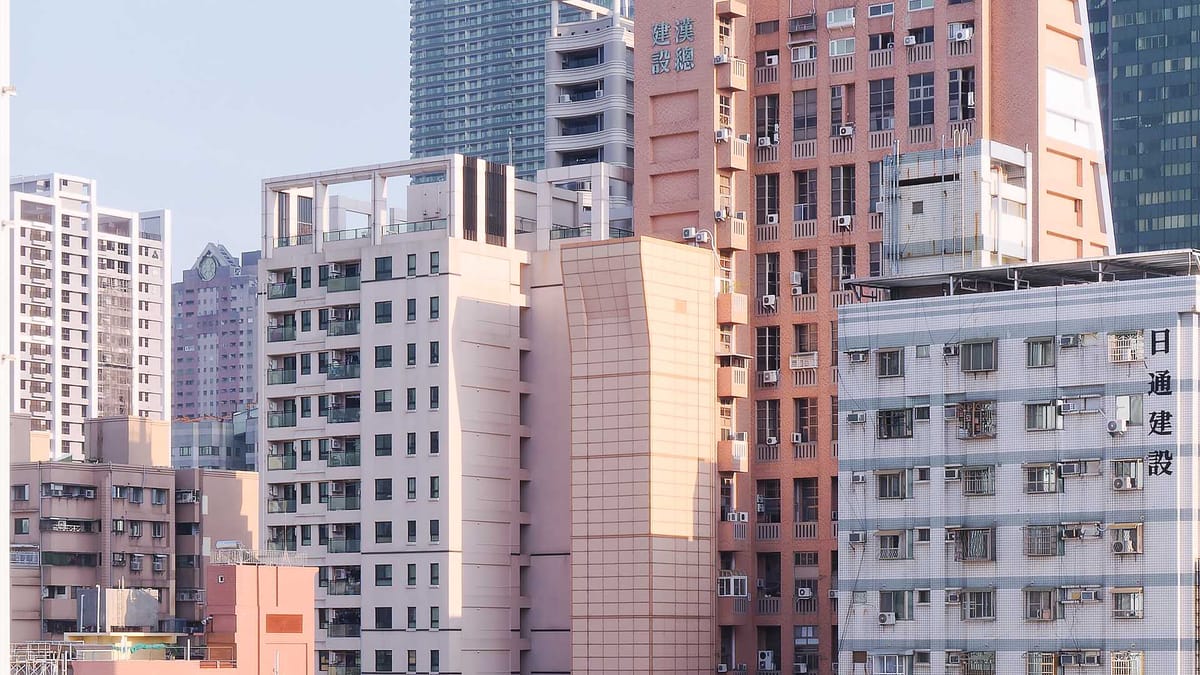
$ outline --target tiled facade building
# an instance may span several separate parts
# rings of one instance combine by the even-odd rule
[[[62,174],[15,178],[12,182],[13,217],[19,230],[11,258],[3,262],[13,271],[11,307],[18,369],[12,385],[13,409],[32,415],[36,429],[50,431],[56,457],[81,457],[85,418],[131,415],[166,420],[171,396],[167,357],[170,352],[170,316],[166,309],[171,220],[169,211],[132,212],[112,209],[99,205],[96,181]]]
[[[861,282],[860,291],[891,300],[850,306],[841,313],[839,523],[840,527],[838,675],[885,674],[1047,675],[1068,672],[1125,675],[1195,671],[1196,665],[1197,547],[1194,524],[1195,367],[1197,252],[1187,250]]]
[[[718,324],[718,570],[713,576],[718,630],[712,667],[771,674],[832,672],[845,608],[834,592],[849,572],[838,559],[838,377],[845,360],[838,354],[837,310],[863,300],[843,284],[856,278],[1108,254],[1113,248],[1084,5],[1068,0],[1013,4],[982,0],[903,0],[895,2],[666,1],[641,4],[636,25],[635,86],[635,220],[639,232],[712,249],[719,263]]]
[[[172,285],[173,317],[173,418],[213,417],[227,419],[255,404],[256,367],[254,330],[257,302],[257,251],[234,256],[222,245],[209,243],[189,268],[183,270],[182,279]]]

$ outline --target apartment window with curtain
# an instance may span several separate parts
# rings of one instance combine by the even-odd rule
[[[949,70],[949,121],[971,120],[975,118],[975,104],[974,100],[975,84],[975,73],[974,68],[964,68]]]
[[[793,217],[795,221],[816,220],[818,199],[817,188],[817,169],[812,169],[793,171],[794,181],[794,212]]]
[[[830,188],[832,217],[855,215],[855,166],[851,165],[831,166],[831,181]]]
[[[756,138],[768,137],[774,139],[779,131],[779,94],[770,94],[756,97],[755,104]]]
[[[817,252],[815,249],[808,249],[794,251],[794,255],[795,271],[802,273],[799,280],[801,283],[797,285],[801,290],[801,294],[809,294],[817,292],[816,278],[818,265]]]
[[[932,125],[934,121],[934,73],[920,73],[909,75],[909,127],[915,127]]]
[[[779,254],[775,252],[756,254],[756,288],[757,298],[769,295],[779,296]]]
[[[806,140],[814,140],[817,136],[817,93],[815,89],[793,92],[793,137],[795,141]]]
[[[818,414],[817,399],[810,397],[794,399],[794,431],[802,437],[802,442],[810,443],[818,441]]]
[[[766,444],[768,438],[778,439],[780,427],[779,419],[780,403],[779,399],[769,399],[756,401],[756,444]]]
[[[869,85],[869,131],[890,130],[894,128],[894,78],[889,78],[877,80],[870,80]]]
[[[756,329],[756,363],[759,371],[778,371],[780,367],[780,326],[763,326]]]
[[[779,174],[762,174],[755,177],[756,195],[756,215],[758,224],[767,224],[770,216],[774,216],[777,222],[779,210],[778,204],[779,196]]]
[[[856,267],[856,247],[852,245],[831,247],[831,283],[834,291],[841,290],[841,281],[854,278]]]

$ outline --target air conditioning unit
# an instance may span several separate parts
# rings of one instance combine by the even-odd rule
[[[1062,530],[1061,535],[1063,539],[1078,539],[1083,537],[1083,529],[1079,527],[1067,527]]]
[[[96,494],[95,489],[85,489],[83,492],[85,498],[91,499],[95,498]]]
[[[50,597],[50,591],[49,587],[42,587],[41,592],[41,598],[46,599]]]
[[[778,445],[778,438],[773,436],[769,436],[765,438],[765,444],[769,446],[774,446]]]
[[[1124,553],[1132,552],[1132,548],[1129,542],[1124,540],[1118,540],[1112,544],[1112,551],[1119,554]]]
[[[1082,474],[1082,465],[1078,462],[1064,462],[1059,464],[1059,471],[1062,476],[1077,476]]]
[[[165,561],[157,558],[153,562],[153,571],[158,572],[165,571]]]
[[[758,137],[757,142],[757,147],[768,147],[773,145],[771,136],[766,136],[764,137]]]
[[[343,445],[342,441],[339,439],[331,439],[330,444],[331,450],[341,450]]]
[[[796,590],[796,597],[799,599],[809,599],[813,598],[814,594],[812,588],[802,587],[798,587]]]
[[[956,42],[963,42],[971,40],[973,37],[973,28],[969,27],[964,27],[955,31],[951,39]]]
[[[800,286],[793,286],[791,289],[791,296],[800,296],[805,295],[805,290]]]
[[[714,57],[714,64],[716,65],[727,64],[731,62],[731,57],[727,54],[719,54]]]
[[[838,597],[838,591],[835,589],[830,589],[828,593],[829,600],[830,599],[837,599]]]
[[[794,666],[794,674],[805,675],[809,672],[807,664],[803,663],[795,663]],[[837,672],[835,669],[833,672]]]
[[[761,671],[768,670],[766,671],[775,670],[774,652],[769,650],[760,650],[758,653],[758,670]]]
[[[739,522],[738,512],[731,511],[726,514],[726,521],[731,522]]]
[[[330,531],[331,535],[338,536],[343,535],[345,530],[345,526],[340,524],[335,524],[330,526]]]
[[[948,481],[955,481],[961,479],[961,467],[946,467],[944,471],[944,479]]]
[[[805,272],[799,271],[792,271],[791,274],[791,285],[796,286],[803,285],[805,282],[806,276]]]
[[[1059,656],[1059,664],[1063,666],[1071,666],[1082,665],[1081,655],[1074,652],[1062,652]]]
[[[947,651],[946,656],[945,663],[948,665],[961,665],[961,652],[953,651]]]
[[[571,94],[561,94],[559,97],[559,103],[568,103],[572,102]]]
[[[806,436],[803,432],[793,432],[793,443],[798,444],[807,443]]]
[[[716,142],[728,142],[732,139],[733,135],[733,130],[727,127],[725,128],[721,128],[716,131]]]
[[[777,299],[775,295],[769,295],[771,294],[762,296],[760,300],[761,306],[765,309],[773,309],[776,307],[776,303]]]
[[[955,344],[947,344],[943,346],[942,353],[944,357],[954,357],[959,355],[959,345]]]
[[[734,213],[734,220],[744,221],[748,218],[745,211],[738,211]]]
[[[1082,408],[1080,404],[1072,402],[1064,402],[1059,407],[1059,414],[1069,414],[1081,412]]]
[[[880,612],[878,616],[878,621],[879,625],[894,625],[896,622],[896,614],[893,612]]]
[[[866,543],[866,532],[851,532],[849,535],[849,543],[852,545],[858,545]]]
[[[866,475],[863,473],[859,473],[857,472],[852,474],[852,484],[866,484]]]
[[[838,131],[838,135],[844,137],[852,136],[854,132],[854,128],[853,125],[841,125]]]
[[[1099,591],[1095,590],[1085,590],[1080,593],[1080,602],[1096,602],[1100,600]]]
[[[906,46],[915,46],[917,43],[917,37],[914,35],[906,35],[903,40],[903,44]]]
[[[1128,421],[1124,419],[1114,419],[1116,418],[1107,420],[1106,427],[1107,432],[1114,437],[1125,433],[1127,429]]]
[[[836,217],[834,221],[835,225],[839,230],[848,231],[852,229],[853,221],[853,217],[846,215]]]
[[[716,670],[717,673],[728,673],[729,669],[727,664],[722,663],[717,665]]]
[[[971,91],[967,92],[966,99],[966,103],[968,108],[975,108],[976,106],[975,91]]]
[[[697,228],[692,227],[688,227],[682,229],[682,238],[686,240],[690,240],[695,239],[697,232]]]
[[[714,211],[714,220],[718,222],[722,222],[726,220],[728,216],[728,212],[723,209],[719,209]]]
[[[847,413],[846,420],[848,423],[859,424],[865,423],[867,419],[866,413],[859,411]]]
[[[779,217],[777,213],[766,213],[766,224],[771,225],[779,224]]]
[[[760,376],[762,384],[774,384],[778,382],[779,378],[779,370],[768,370],[762,372]]]
[[[961,592],[957,591],[947,591],[945,599],[946,604],[961,604]]]
[[[709,243],[710,239],[710,234],[706,231],[701,230],[697,232],[696,240],[695,241],[699,244],[705,244]]]
[[[1065,335],[1059,336],[1058,342],[1059,348],[1075,348],[1080,346],[1081,342],[1081,336],[1076,334],[1071,335]]]
[[[858,351],[847,352],[847,356],[850,363],[865,363],[868,359],[868,352],[860,350]]]
[[[1116,490],[1132,490],[1138,487],[1136,478],[1132,477],[1116,477],[1113,481],[1113,488]]]
[[[764,63],[766,67],[777,66],[779,63],[779,56],[775,54],[769,54],[764,57]]]
[[[748,523],[749,521],[749,512],[738,512],[738,518],[739,522]]]

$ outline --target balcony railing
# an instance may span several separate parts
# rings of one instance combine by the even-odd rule
[[[361,551],[361,539],[335,539],[331,538],[328,542],[327,547],[328,552],[333,553],[357,553]]]
[[[581,226],[579,227],[553,227],[550,231],[550,239],[553,240],[591,237],[591,226]]]
[[[268,413],[268,428],[291,427],[296,426],[296,413],[293,411],[289,412],[276,412]]]
[[[296,327],[293,325],[284,325],[286,326],[268,327],[267,342],[273,342],[294,341],[296,338]]]
[[[327,292],[339,292],[360,290],[361,276],[356,275],[354,276],[332,277],[327,280],[326,285]]]
[[[780,527],[780,523],[760,523],[756,524],[755,538],[758,540],[775,540],[779,539]]]
[[[362,228],[337,230],[324,233],[323,237],[324,241],[329,242],[360,239],[365,239],[371,237],[371,228]]]
[[[357,495],[334,495],[329,497],[328,506],[328,511],[335,511],[358,510],[361,508],[361,497]]]
[[[267,460],[267,467],[268,471],[275,470],[292,470],[296,469],[297,457],[293,452],[292,454],[274,455],[268,455]]]
[[[286,237],[281,237],[276,239],[276,246],[281,248],[308,244],[312,244],[312,235],[309,234]]]
[[[361,421],[361,408],[333,408],[328,411],[327,417],[328,423],[348,423]]]
[[[268,299],[274,299],[295,298],[297,295],[297,285],[295,281],[292,281],[271,283],[268,288]]]
[[[360,452],[356,450],[354,451],[332,452],[328,455],[327,464],[330,467],[351,467],[360,465],[361,457]]]
[[[361,675],[361,666],[355,665],[329,665],[325,671],[326,675]]]
[[[429,220],[411,222],[403,221],[396,222],[383,226],[383,235],[392,235],[426,231],[441,230],[447,229],[447,219],[431,219]]]
[[[297,539],[293,538],[291,539],[283,539],[269,540],[267,544],[267,549],[274,551],[287,551],[294,552],[298,550],[297,545]]]
[[[360,331],[360,320],[354,319],[352,320],[330,321],[327,326],[326,332],[328,336],[347,336],[358,335]]]
[[[361,371],[361,364],[346,364],[344,365],[330,365],[327,372],[327,380],[339,380],[356,378],[360,377]],[[330,323],[330,332],[333,328],[333,323]],[[341,336],[344,333],[336,333]],[[353,334],[357,333],[356,329]]]
[[[327,631],[328,637],[359,637],[361,634],[361,627],[359,624],[339,623],[329,624]]]
[[[268,385],[293,384],[297,383],[297,371],[294,369],[273,369],[268,371],[267,377],[268,381]]]
[[[356,596],[361,595],[361,581],[357,580],[331,580],[328,587],[327,595],[336,596]]]
[[[272,499],[268,500],[268,513],[296,513],[296,499],[291,499]]]

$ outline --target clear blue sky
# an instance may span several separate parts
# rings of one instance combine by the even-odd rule
[[[173,278],[192,263],[206,241],[219,241],[235,252],[259,247],[261,222],[260,181],[266,177],[408,158],[408,0],[17,0],[12,3],[13,79],[19,94],[13,101],[12,175],[58,171],[97,179],[100,204],[134,211],[168,207],[174,213]]]

